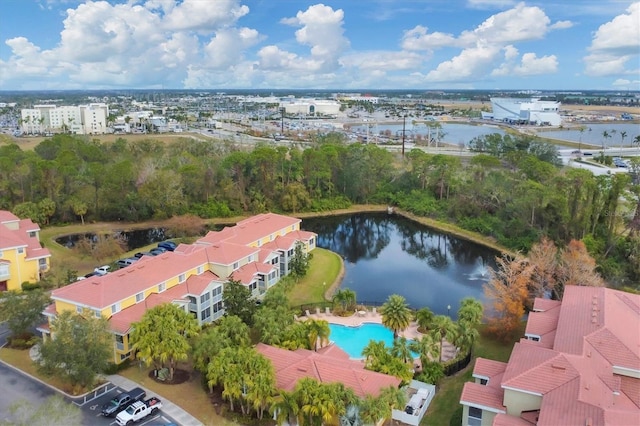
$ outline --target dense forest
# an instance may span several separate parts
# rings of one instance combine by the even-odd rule
[[[599,272],[613,285],[637,286],[640,281],[640,219],[637,207],[640,186],[626,173],[595,176],[589,171],[561,166],[555,147],[527,136],[490,135],[471,141],[470,146],[477,154],[469,159],[411,150],[404,159],[375,145],[346,144],[341,135],[332,133],[319,137],[306,148],[267,145],[257,145],[251,150],[242,150],[230,143],[186,139],[169,144],[151,139],[133,142],[121,138],[111,144],[72,135],[56,135],[42,142],[32,151],[24,151],[16,144],[0,146],[0,209],[10,210],[21,217],[29,217],[43,225],[85,221],[140,221],[189,214],[207,218],[272,211],[290,213],[346,208],[352,203],[382,203],[396,206],[416,214],[446,221],[493,238],[507,248],[526,251],[544,235],[561,245],[575,239],[582,240],[598,262]]]

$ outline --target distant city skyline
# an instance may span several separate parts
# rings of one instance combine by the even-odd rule
[[[333,0],[318,1],[296,0],[114,0],[102,1],[58,0],[2,0],[2,16],[0,20],[0,86],[1,90],[238,89],[364,90],[368,89],[429,90],[579,90],[640,91],[640,2],[615,0],[517,1],[507,0]]]

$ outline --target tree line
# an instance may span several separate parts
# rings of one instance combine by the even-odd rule
[[[347,207],[352,203],[387,203],[420,215],[454,223],[461,227],[491,237],[506,248],[526,251],[544,235],[563,246],[573,239],[583,240],[605,279],[615,283],[626,284],[640,281],[640,221],[637,207],[640,186],[625,173],[596,176],[585,170],[561,167],[555,147],[528,136],[489,135],[472,140],[469,147],[479,153],[469,160],[412,149],[404,159],[375,145],[346,144],[342,134],[316,135],[313,143],[304,149],[263,144],[247,151],[227,142],[182,140],[169,144],[152,139],[130,142],[123,138],[111,143],[70,135],[57,135],[40,143],[33,151],[23,151],[16,145],[0,146],[0,207],[45,225],[89,221],[140,221],[189,214],[207,218],[275,211],[293,214],[304,211],[320,211]],[[631,163],[637,176],[640,162]]]

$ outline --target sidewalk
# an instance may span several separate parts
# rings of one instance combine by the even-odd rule
[[[130,390],[136,387],[142,387],[147,393],[147,397],[155,396],[161,399],[163,404],[161,411],[171,417],[182,426],[202,426],[201,422],[177,405],[167,399],[156,394],[141,386],[135,382],[119,375],[110,375],[105,378],[114,385],[125,390]],[[37,345],[31,348],[29,353],[32,360],[36,361],[39,357],[39,353]],[[79,398],[67,394],[31,376],[34,379],[46,385],[73,400]],[[23,372],[21,373],[29,375]]]
[[[155,396],[161,399],[163,406],[160,412],[166,414],[174,419],[182,426],[200,426],[203,424],[180,407],[165,398],[154,393],[143,387],[147,393],[147,397]],[[139,384],[120,375],[110,375],[105,378],[116,386],[120,387],[126,390],[132,389],[135,387],[141,387]]]

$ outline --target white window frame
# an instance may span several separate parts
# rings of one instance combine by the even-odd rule
[[[135,295],[136,300],[136,304],[141,302],[144,301],[144,292],[140,292]]]
[[[158,285],[158,292],[160,293],[165,291],[166,289],[166,282],[163,282]]]
[[[184,273],[179,275],[179,282],[181,283],[185,282],[186,278],[186,273],[185,275]]]
[[[120,303],[116,303],[111,305],[111,311],[112,315],[117,313],[120,312]]]
[[[239,267],[239,262],[234,262],[233,265],[233,270],[237,270]]]
[[[482,424],[482,420],[483,410],[476,407],[469,406],[469,411],[467,424],[470,426],[481,426]],[[479,418],[474,415],[472,415],[471,411],[472,409],[481,411],[480,412],[480,416]]]

